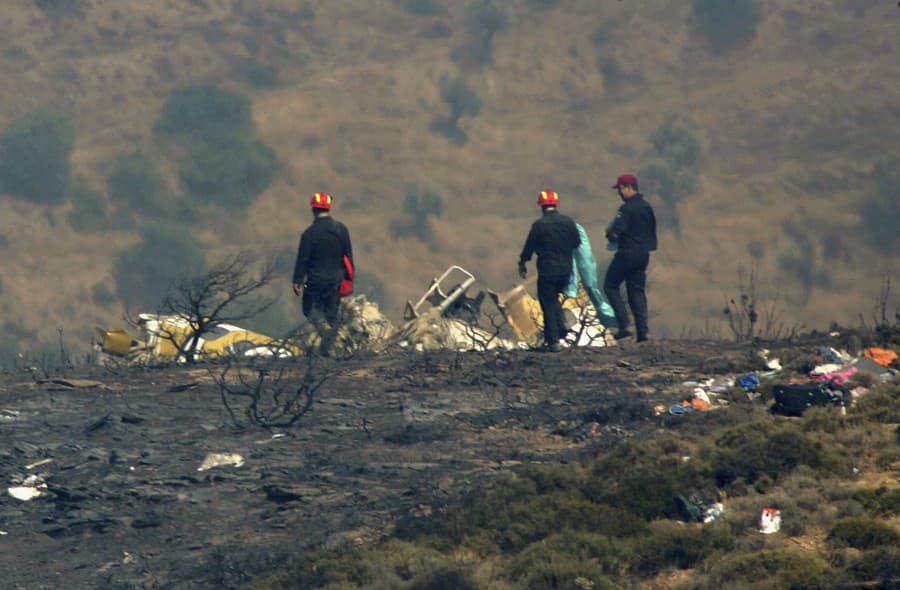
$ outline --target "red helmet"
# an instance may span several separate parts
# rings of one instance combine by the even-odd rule
[[[554,191],[550,190],[543,190],[539,195],[537,202],[538,205],[542,207],[547,206],[555,206],[559,205],[559,198],[558,194]]]
[[[320,193],[316,192],[312,197],[310,204],[311,208],[327,210],[331,210],[332,200],[333,200],[331,195],[327,193]]]

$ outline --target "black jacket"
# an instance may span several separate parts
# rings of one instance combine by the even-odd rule
[[[607,237],[611,236],[618,240],[618,251],[653,251],[657,249],[656,221],[652,207],[647,203],[642,194],[638,193],[623,203],[620,207],[613,223],[607,232]]]
[[[342,256],[347,255],[352,262],[352,246],[347,228],[341,223],[329,216],[317,218],[303,233],[300,240],[293,278],[293,283],[309,286],[325,286],[338,284],[344,278],[345,270]]]
[[[536,253],[538,257],[537,264],[538,274],[547,277],[566,277],[572,272],[573,251],[580,245],[580,237],[575,222],[569,217],[559,213],[556,209],[544,213],[542,217],[533,223],[520,256],[520,263],[527,262]]]

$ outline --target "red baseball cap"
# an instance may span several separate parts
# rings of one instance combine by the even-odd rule
[[[616,189],[625,184],[631,185],[635,185],[638,181],[637,177],[633,174],[625,174],[618,177],[616,184],[610,187]]]

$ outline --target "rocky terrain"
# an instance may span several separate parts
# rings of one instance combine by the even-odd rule
[[[81,375],[22,381],[22,375],[6,375],[0,391],[0,425],[5,443],[0,456],[0,475],[10,488],[26,482],[43,495],[24,501],[5,493],[0,501],[0,567],[4,588],[184,588],[235,587],[275,567],[288,555],[313,546],[367,543],[389,533],[398,517],[427,514],[482,483],[527,462],[561,462],[617,444],[626,437],[647,437],[685,416],[654,415],[654,405],[675,403],[688,395],[685,380],[760,367],[753,348],[717,342],[660,342],[599,349],[570,349],[557,355],[520,351],[490,353],[401,353],[342,361],[322,360],[311,370],[328,378],[316,393],[313,408],[290,429],[236,428],[219,397],[216,367],[81,371]],[[217,453],[226,464],[200,470]],[[297,379],[306,369],[296,365]]]

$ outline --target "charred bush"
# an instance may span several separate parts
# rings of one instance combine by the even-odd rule
[[[219,390],[221,400],[233,423],[240,428],[254,426],[268,428],[290,428],[309,412],[315,400],[315,395],[327,379],[327,372],[317,367],[317,356],[307,356],[305,369],[300,376],[294,375],[286,364],[276,359],[258,359],[242,364],[227,358],[220,369],[210,371]]]

